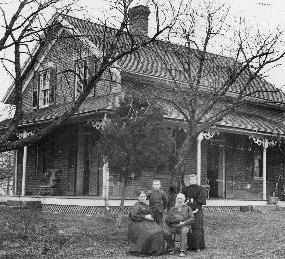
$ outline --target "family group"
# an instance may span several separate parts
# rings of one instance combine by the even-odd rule
[[[137,255],[159,255],[167,253],[172,254],[178,252],[181,257],[185,256],[188,250],[197,252],[201,250],[205,249],[205,245],[203,223],[203,212],[202,205],[206,205],[206,190],[201,186],[197,184],[197,176],[194,174],[188,174],[184,176],[184,186],[180,192],[174,194],[173,191],[168,194],[161,190],[161,183],[158,179],[153,181],[152,190],[148,192],[142,191],[139,194],[138,200],[133,207],[130,213],[130,222],[128,228],[128,233],[129,253]],[[179,238],[179,246],[176,250],[175,242]],[[176,202],[171,202],[173,200]]]

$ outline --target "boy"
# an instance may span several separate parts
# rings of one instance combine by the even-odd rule
[[[149,205],[153,215],[155,222],[159,224],[160,225],[162,225],[163,221],[163,211],[166,209],[167,205],[167,198],[165,192],[161,190],[161,184],[160,180],[155,180],[153,181],[152,190],[148,192],[147,197],[149,201]]]

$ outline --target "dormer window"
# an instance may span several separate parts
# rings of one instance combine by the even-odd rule
[[[77,99],[82,92],[83,92],[84,88],[87,84],[88,76],[89,76],[88,69],[88,64],[87,60],[76,60],[75,65],[76,76],[75,77],[75,98]]]

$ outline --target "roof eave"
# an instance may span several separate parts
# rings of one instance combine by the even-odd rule
[[[125,71],[122,71],[122,78],[124,77],[132,80],[136,80],[137,82],[138,78],[141,78],[146,83],[154,83],[163,85],[174,80],[169,80],[153,76],[137,73]],[[285,110],[285,103],[279,102],[275,102],[268,100],[255,97],[246,97],[242,100],[245,102],[253,104],[257,104],[261,106],[264,106],[273,108],[277,108],[283,110]],[[238,96],[238,93],[230,92],[229,92],[227,96],[224,98],[234,98]],[[201,87],[201,91],[203,91],[209,93],[209,92],[206,87]],[[187,85],[187,83],[183,82],[179,82],[179,83]]]

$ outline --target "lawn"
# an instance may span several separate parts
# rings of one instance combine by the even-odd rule
[[[127,249],[126,231],[127,227],[127,217],[122,221],[122,225],[120,229],[115,229],[115,218],[111,216],[106,217],[81,215],[44,213],[39,211],[23,209],[8,208],[1,205],[0,210],[1,233],[0,231],[0,258],[130,258],[126,255]],[[285,258],[285,211],[276,211],[264,213],[252,211],[248,212],[231,213],[219,212],[205,212],[205,231],[207,250],[196,254],[190,253],[191,258]],[[159,258],[175,258],[167,255],[158,257]]]

